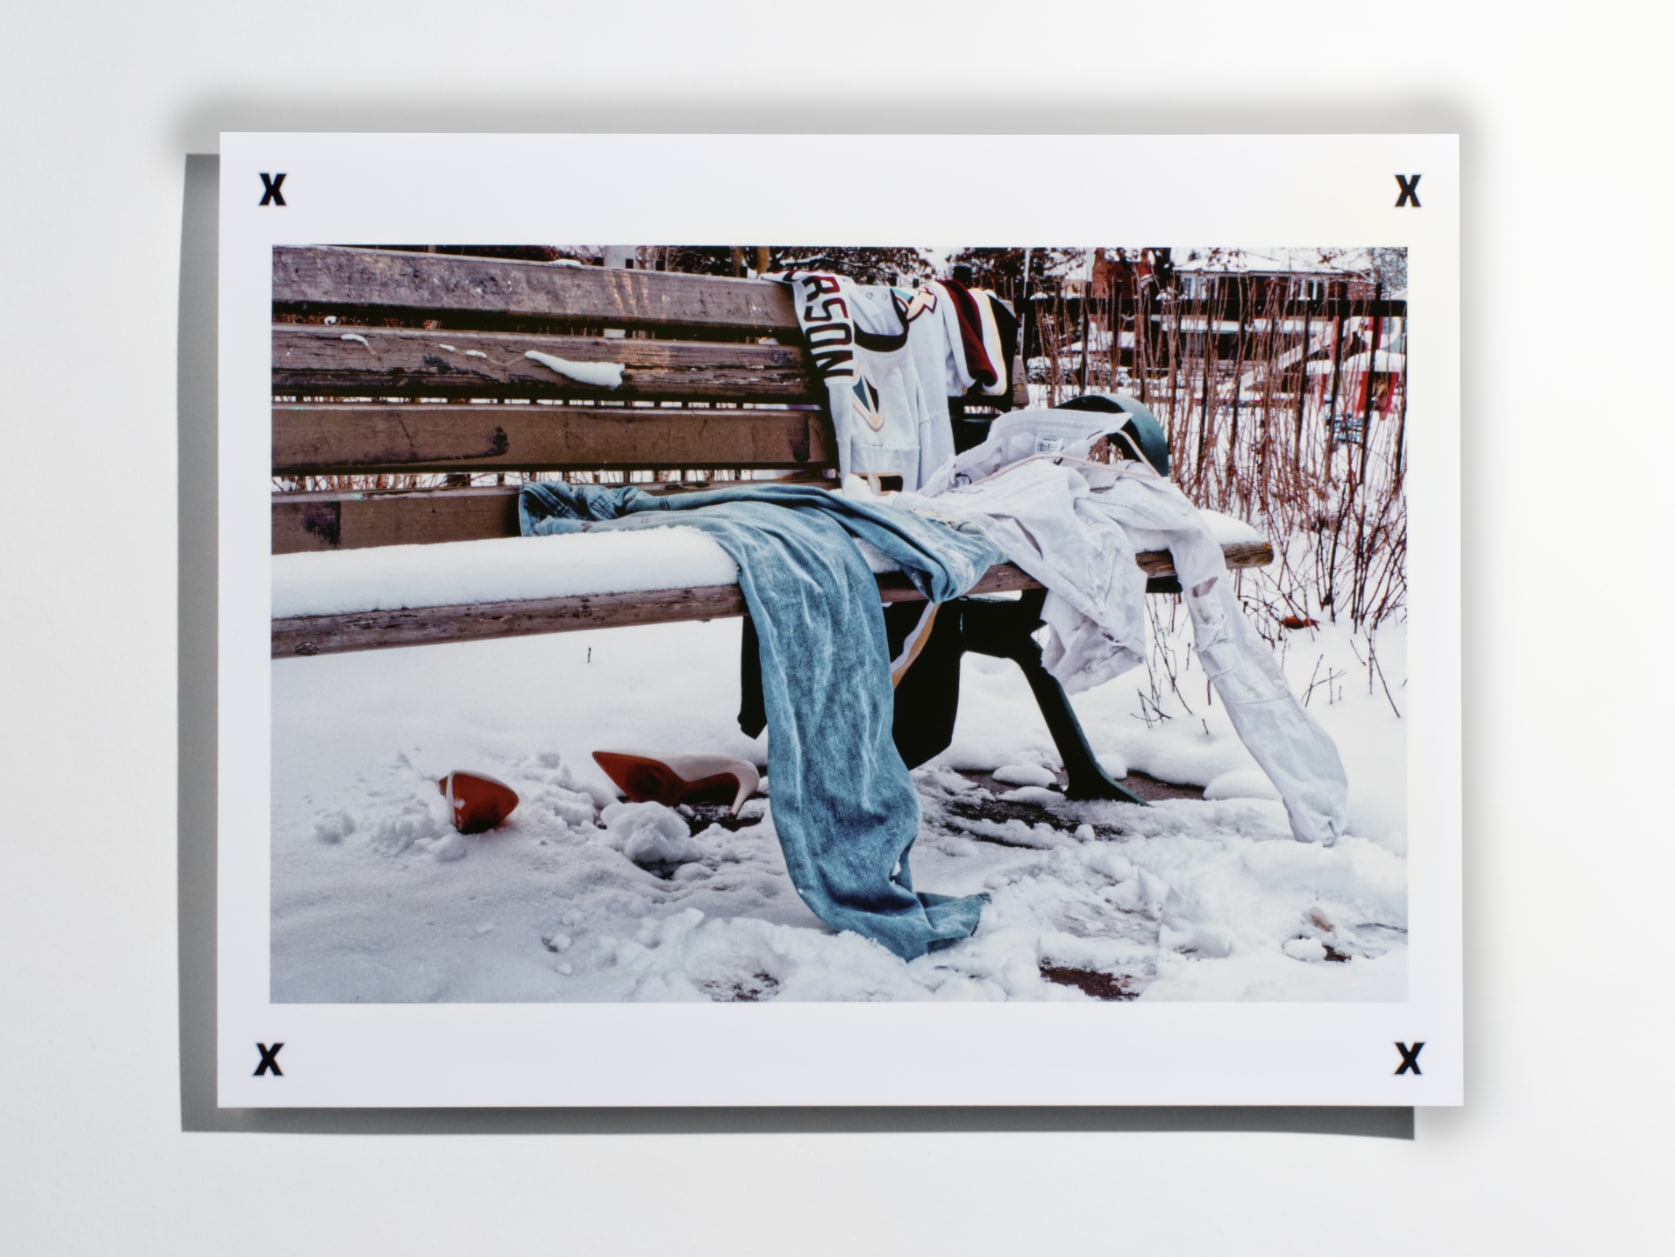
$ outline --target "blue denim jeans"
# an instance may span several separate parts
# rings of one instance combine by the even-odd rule
[[[626,488],[537,483],[523,487],[519,520],[524,535],[669,525],[675,522],[705,530],[738,563],[742,591],[759,639],[768,742],[771,814],[795,889],[819,918],[835,929],[855,931],[908,960],[972,934],[987,896],[950,897],[914,892],[907,856],[920,826],[918,797],[891,735],[893,701],[877,583],[851,537],[862,537],[899,563],[913,584],[935,602],[958,597],[1002,556],[982,535],[880,504],[849,500],[816,486],[763,483],[666,497]]]

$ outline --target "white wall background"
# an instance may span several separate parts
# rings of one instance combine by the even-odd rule
[[[1481,16],[1459,4],[1257,6],[1213,0],[1183,9],[969,3],[961,8],[859,0],[842,5],[294,3],[248,8],[180,1],[152,6],[13,6],[0,44],[3,416],[10,466],[0,492],[7,598],[0,632],[6,819],[0,838],[0,1232],[22,1252],[644,1252],[662,1246],[731,1253],[881,1251],[948,1242],[973,1253],[1091,1250],[1270,1253],[1575,1252],[1632,1243],[1653,1219],[1671,1090],[1663,1067],[1670,867],[1666,748],[1668,559],[1653,550],[1669,488],[1667,19],[1614,2],[1557,15]],[[214,150],[219,130],[1460,130],[1467,183],[1465,401],[1468,1107],[1418,1114],[1414,1141],[1315,1135],[1114,1131],[361,1136],[181,1133],[176,988],[176,316],[184,155]],[[984,178],[1029,178],[1024,153]]]

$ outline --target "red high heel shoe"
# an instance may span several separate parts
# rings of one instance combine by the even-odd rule
[[[519,804],[518,795],[506,784],[488,776],[455,770],[438,781],[439,790],[448,801],[453,824],[461,833],[469,835],[480,833],[500,825]]]
[[[685,755],[667,756],[605,751],[595,751],[592,758],[632,802],[654,801],[670,807],[682,803],[731,801],[731,814],[737,816],[744,802],[757,790],[760,779],[756,768],[744,759],[715,755]]]

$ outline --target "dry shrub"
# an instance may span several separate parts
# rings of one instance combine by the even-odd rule
[[[1103,309],[1110,349],[1091,354],[1087,366],[1090,389],[1124,388],[1156,413],[1168,433],[1173,477],[1199,506],[1248,519],[1273,538],[1278,558],[1272,568],[1242,582],[1247,599],[1259,602],[1278,619],[1347,618],[1357,631],[1370,630],[1404,611],[1406,595],[1405,360],[1387,350],[1401,333],[1401,319],[1373,320],[1369,301],[1351,304],[1347,318],[1285,318],[1281,311],[1298,290],[1274,283],[1262,304],[1246,307],[1241,318],[1210,323],[1201,304],[1189,307],[1152,294],[1118,312],[1116,329]],[[1080,377],[1079,353],[1060,348],[1068,338],[1044,319],[1035,374],[1058,393],[1060,382]],[[1153,318],[1151,335],[1133,337],[1125,349],[1118,338]],[[1392,371],[1369,373],[1368,364],[1394,367]]]

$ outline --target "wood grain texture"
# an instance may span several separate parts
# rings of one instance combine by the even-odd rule
[[[795,334],[797,326],[788,287],[773,281],[722,278],[659,272],[353,248],[278,247],[273,250],[273,300],[276,304],[331,309],[349,306],[532,317],[622,328],[719,328],[751,331],[762,335]]]
[[[316,319],[327,311],[397,312],[410,323],[439,318],[555,328],[545,332],[380,327],[372,317],[358,323],[280,322],[272,329],[274,395],[308,400],[273,407],[274,471],[280,475],[445,473],[517,470],[797,468],[817,477],[834,462],[835,444],[807,353],[799,345],[789,290],[774,282],[352,248],[276,248],[273,257],[274,303],[287,319]],[[272,628],[275,657],[742,615],[745,607],[737,585],[281,619]],[[516,486],[388,492],[276,493],[271,507],[274,554],[516,536]],[[525,356],[531,350],[580,363],[621,363],[624,379],[617,389],[583,383]],[[1178,592],[1169,555],[1139,555],[1151,592]],[[1018,568],[1001,564],[971,592],[991,593],[1036,587]],[[560,333],[591,326],[713,337],[710,342]],[[764,403],[801,409],[674,409],[623,404],[635,401]],[[1265,565],[1274,553],[1266,544],[1224,547],[1232,568]],[[962,400],[958,406],[978,411],[1027,403],[1020,369],[1011,398]],[[904,578],[890,574],[878,582],[882,601],[918,599]],[[387,399],[493,399],[472,404]],[[786,338],[787,345],[749,343],[752,336]],[[544,399],[568,404],[505,404],[512,399]],[[312,398],[385,399],[344,404]]]
[[[280,475],[439,471],[770,468],[833,465],[836,446],[823,412],[808,410],[627,408],[548,405],[277,405],[273,409],[273,471]]]
[[[457,540],[477,540],[518,535],[516,486],[429,491],[374,493],[333,492],[273,494],[272,503],[272,554],[403,544],[425,544]]]
[[[512,537],[519,535],[516,485],[444,489],[291,491],[272,494],[272,554],[278,554]],[[743,483],[735,480],[639,485],[654,493],[688,492]],[[774,482],[830,484],[816,468],[811,467]]]
[[[799,346],[665,341],[575,336],[329,326],[309,324],[275,324],[272,333],[272,386],[275,396],[300,397],[347,395],[375,397],[593,398],[612,401],[652,400],[813,403],[822,399],[825,389],[810,377],[807,353]],[[582,382],[525,356],[529,350],[580,363],[623,365],[622,383],[614,388]]]
[[[276,659],[468,640],[481,640],[556,632],[741,616],[747,610],[737,584],[669,590],[482,603],[337,615],[295,617],[273,621],[272,657]],[[969,591],[973,594],[998,593],[1038,587],[1035,581],[1011,564],[994,567]],[[1148,576],[1148,592],[1179,592],[1168,553],[1148,552],[1136,557]],[[1230,568],[1264,566],[1273,559],[1272,548],[1264,543],[1223,547]],[[879,577],[881,601],[921,600],[922,596],[898,573]]]

